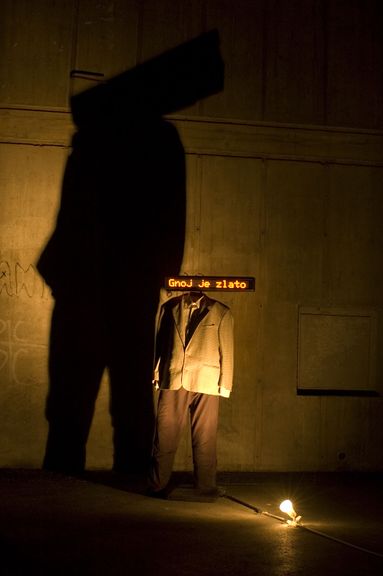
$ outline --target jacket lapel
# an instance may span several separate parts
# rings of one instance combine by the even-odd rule
[[[202,300],[199,308],[192,316],[187,333],[185,345],[190,341],[198,327],[200,323],[205,317],[209,312],[211,307],[211,303],[205,295]]]
[[[186,338],[184,333],[182,313],[183,301],[182,296],[178,298],[172,309],[173,318],[178,334],[185,347],[187,345],[201,322],[209,312],[213,304],[213,302],[204,294],[200,306],[192,315],[188,328]]]
[[[184,335],[183,332],[182,311],[183,302],[182,297],[177,298],[177,303],[173,306],[172,311],[172,313],[175,325],[180,338],[184,345],[185,345]]]

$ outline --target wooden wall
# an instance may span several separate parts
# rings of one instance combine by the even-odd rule
[[[70,96],[90,85],[88,80],[70,77],[73,69],[103,73],[105,80],[213,27],[219,30],[225,67],[225,90],[171,116],[184,142],[187,162],[187,232],[183,268],[186,273],[255,275],[255,293],[221,295],[233,310],[235,321],[235,384],[231,399],[222,401],[219,441],[220,470],[298,470],[381,469],[383,365],[382,309],[383,303],[382,249],[383,245],[383,142],[382,9],[380,0],[93,0],[3,0],[0,9],[0,418],[0,466],[40,466],[46,434],[44,406],[48,386],[46,365],[52,297],[35,270],[36,260],[54,226],[60,198],[61,180],[73,130],[68,105]],[[108,411],[107,373],[104,377],[88,446],[88,467],[103,468],[111,464],[111,432]],[[176,468],[191,469],[191,450],[186,433],[177,456]]]

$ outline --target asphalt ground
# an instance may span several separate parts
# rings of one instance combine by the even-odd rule
[[[145,480],[138,477],[118,476],[108,471],[89,471],[80,477],[72,477],[39,470],[19,469],[0,469],[0,576],[25,576],[31,574],[42,576],[111,576],[128,575],[147,576],[237,576],[241,575],[272,576],[383,576],[383,475],[379,473],[258,473],[220,473],[218,479],[223,492],[218,498],[202,498],[195,494],[188,473],[175,473],[175,488],[168,500],[154,499],[145,495]],[[289,517],[279,509],[280,503],[289,497],[300,519],[295,525],[288,524]]]

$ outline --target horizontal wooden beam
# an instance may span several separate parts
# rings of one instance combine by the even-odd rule
[[[311,126],[287,124],[249,123],[232,120],[173,115],[168,117],[177,127],[187,154],[193,154],[272,159],[326,163],[383,166],[383,131],[359,130],[335,127]],[[69,147],[75,128],[68,110],[20,108],[0,108],[0,143]]]

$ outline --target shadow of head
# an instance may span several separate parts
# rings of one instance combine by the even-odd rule
[[[131,119],[143,114],[147,116],[160,116],[178,111],[191,105],[202,99],[224,90],[224,65],[220,52],[220,42],[218,30],[213,29],[168,51],[89,89],[72,96],[71,101],[71,109],[74,122],[78,129],[105,121],[109,123],[122,118]]]

